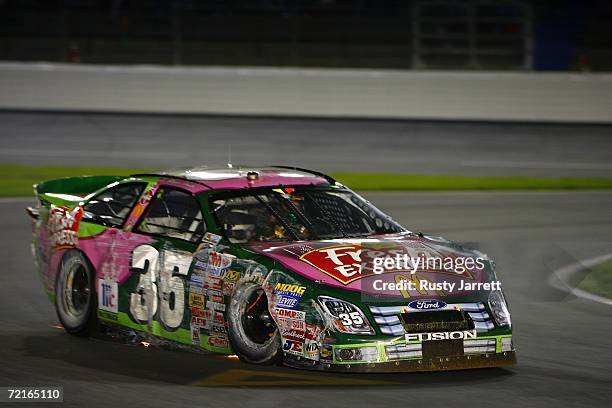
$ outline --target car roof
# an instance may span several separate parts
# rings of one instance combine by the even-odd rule
[[[287,185],[307,185],[334,184],[335,180],[329,176],[318,172],[294,167],[282,166],[270,166],[260,167],[236,165],[229,165],[225,167],[216,167],[202,166],[149,173],[145,174],[135,174],[131,177],[154,176],[165,177],[194,182],[211,189],[233,189]]]

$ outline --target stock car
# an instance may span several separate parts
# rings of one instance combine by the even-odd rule
[[[356,372],[423,371],[502,366],[516,363],[510,314],[490,257],[439,237],[410,232],[353,191],[326,175],[308,170],[280,166],[211,168],[204,167],[128,176],[82,176],[45,181],[33,186],[39,204],[26,208],[33,225],[32,252],[45,289],[66,332],[79,336],[91,335],[101,324],[138,332],[149,339],[180,343],[186,347],[239,356],[243,362],[258,364],[282,364],[306,369]]]

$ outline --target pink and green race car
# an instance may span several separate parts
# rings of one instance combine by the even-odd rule
[[[232,167],[224,168],[199,167],[190,169],[128,176],[85,176],[45,181],[34,187],[39,206],[27,209],[33,220],[33,255],[45,289],[65,330],[73,335],[89,335],[101,325],[130,329],[145,336],[212,352],[237,355],[245,362],[259,364],[281,363],[300,368],[350,372],[421,371],[502,366],[516,363],[509,310],[494,270],[494,262],[484,254],[439,237],[410,232],[347,187],[322,173],[290,167]]]

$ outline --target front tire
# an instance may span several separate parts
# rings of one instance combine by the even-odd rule
[[[280,345],[280,333],[269,314],[268,309],[267,297],[261,286],[254,283],[247,283],[237,288],[231,300],[228,315],[228,336],[233,350],[243,362],[255,364],[276,364],[282,362],[282,353]]]
[[[95,271],[83,253],[77,250],[68,250],[61,261],[55,287],[55,303],[57,315],[62,325],[68,333],[78,336],[88,336],[95,331],[97,321],[96,310]]]

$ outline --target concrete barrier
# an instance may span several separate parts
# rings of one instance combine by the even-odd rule
[[[408,71],[341,70],[321,69],[206,67],[114,66],[14,63],[0,63],[0,109],[101,111],[109,112],[170,113],[384,118],[411,119],[562,122],[612,122],[612,74]]]

